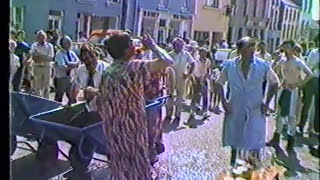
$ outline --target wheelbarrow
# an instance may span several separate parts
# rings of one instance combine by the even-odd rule
[[[28,94],[13,91],[10,94],[10,113],[11,131],[10,136],[11,146],[10,150],[12,155],[15,151],[18,143],[22,143],[27,145],[31,150],[31,151],[36,152],[36,151],[29,143],[25,141],[21,141],[17,142],[16,136],[22,136],[31,139],[37,139],[39,144],[38,150],[42,149],[43,151],[45,148],[45,143],[36,138],[39,137],[39,133],[34,127],[34,122],[30,121],[29,117],[35,114],[48,111],[57,108],[63,104],[40,97]]]
[[[86,102],[74,104],[69,107],[62,107],[52,110],[34,115],[29,118],[36,125],[37,131],[41,132],[39,139],[49,139],[50,142],[55,142],[59,140],[65,141],[72,145],[68,157],[65,153],[61,153],[69,160],[71,166],[74,171],[85,173],[93,157],[94,153],[105,155],[108,157],[108,149],[104,133],[102,120],[100,116],[97,112],[89,111]],[[155,121],[159,113],[159,112],[169,96],[161,97],[153,101],[147,101],[146,104],[147,121]],[[97,158],[96,160],[108,162]]]

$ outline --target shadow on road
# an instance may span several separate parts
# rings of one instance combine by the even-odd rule
[[[40,180],[49,179],[69,170],[70,170],[70,167],[69,162],[60,160],[48,161],[50,160],[43,160],[41,161],[36,158],[36,154],[31,154],[26,156],[25,156],[16,160],[14,160],[10,162],[11,168],[11,179],[14,180],[27,180],[25,179]]]
[[[296,172],[307,174],[311,173],[315,173],[317,172],[313,170],[305,167],[301,165],[300,161],[297,156],[297,154],[295,151],[290,153],[286,153],[281,147],[274,147],[276,150],[276,156],[275,156],[277,164],[282,166],[286,168],[287,169],[284,175],[288,177],[294,177],[298,176],[298,173]]]

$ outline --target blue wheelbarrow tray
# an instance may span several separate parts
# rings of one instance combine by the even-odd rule
[[[41,139],[46,138],[51,140],[49,141],[56,141],[60,140],[65,141],[69,143],[73,146],[78,146],[78,151],[80,154],[81,158],[89,158],[84,155],[82,148],[88,148],[88,145],[95,153],[106,155],[107,151],[106,140],[107,140],[104,134],[102,118],[100,116],[97,112],[89,112],[87,106],[88,105],[84,102],[74,104],[69,107],[60,107],[56,109],[34,115],[29,118],[36,125],[37,131],[41,131]],[[160,110],[169,96],[165,96],[157,99],[153,101],[147,101],[146,109],[147,115],[147,121],[154,121],[158,117],[157,114]]]
[[[35,136],[40,136],[34,127],[34,124],[29,119],[30,116],[43,112],[49,111],[50,110],[55,109],[62,105],[61,103],[54,101],[49,100],[44,98],[28,94],[13,91],[13,92],[10,93],[11,99],[11,109],[10,113],[11,129],[11,133],[13,136],[17,135],[26,137]]]

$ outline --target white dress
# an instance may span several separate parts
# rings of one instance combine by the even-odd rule
[[[257,150],[265,147],[266,139],[266,118],[260,109],[264,99],[263,90],[263,83],[266,79],[270,84],[279,83],[279,80],[276,75],[267,62],[256,57],[252,61],[248,75],[246,80],[241,70],[241,62],[238,56],[237,58],[227,61],[217,82],[223,85],[228,81],[231,91],[231,96],[230,101],[232,109],[232,113],[225,115],[224,119],[222,140],[223,146],[230,146],[234,148],[245,150]]]

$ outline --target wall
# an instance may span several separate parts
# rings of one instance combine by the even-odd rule
[[[12,5],[18,7],[25,6],[24,23],[24,29],[26,32],[26,41],[32,41],[35,39],[34,34],[35,30],[41,29],[48,30],[48,20],[49,10],[64,10],[64,15],[62,25],[62,33],[69,34],[74,40],[76,36],[76,25],[77,17],[78,13],[87,13],[98,16],[116,16],[120,18],[121,10],[121,4],[106,4],[107,0],[97,0],[97,2],[92,4],[88,3],[78,3],[77,0],[26,0],[13,0]]]
[[[207,7],[205,7],[206,0],[198,0],[197,3],[198,3],[196,9],[197,11],[194,20],[194,31],[199,31],[222,32],[226,32],[228,23],[228,19],[224,14],[225,10],[224,6],[229,2],[221,0],[220,1],[219,8]]]

